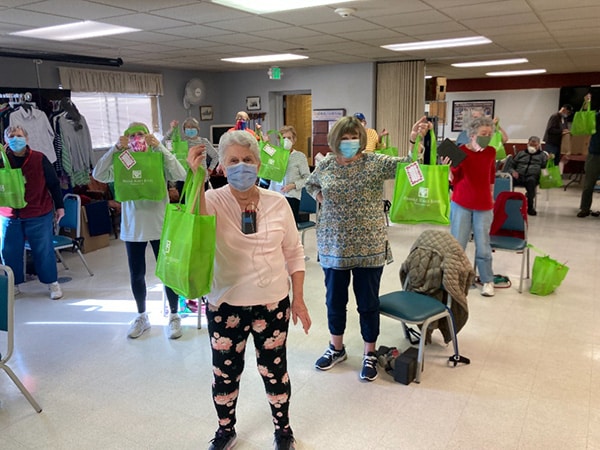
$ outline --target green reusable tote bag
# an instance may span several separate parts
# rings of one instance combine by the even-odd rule
[[[4,148],[0,145],[0,151],[2,160],[4,167],[0,169],[0,206],[9,207],[16,209],[23,209],[27,204],[25,200],[25,179],[20,168],[12,169]]]
[[[437,165],[437,147],[435,135],[431,129],[431,140],[430,165],[421,164],[417,163],[419,146],[421,138],[419,134],[412,150],[412,163],[399,163],[397,168],[394,192],[390,214],[390,220],[395,223],[414,224],[424,223],[446,225],[450,223],[449,167],[449,165]]]
[[[555,165],[553,159],[548,160],[546,168],[542,169],[540,176],[539,184],[541,189],[559,188],[563,188],[563,182],[559,167]]]
[[[570,131],[572,136],[583,135],[592,135],[596,133],[596,112],[591,109],[591,102],[587,101],[582,105],[581,110],[575,113]]]
[[[160,151],[155,152],[151,150],[144,152],[134,152],[127,150],[113,155],[115,200],[120,202],[138,200],[147,200],[160,201],[164,199],[167,194],[167,190],[164,169],[163,155]]]
[[[374,151],[374,153],[378,153],[396,157],[398,156],[398,148],[396,147],[391,147],[389,144],[389,135],[385,135],[387,136],[384,136],[384,148],[378,149]]]
[[[542,256],[536,256],[534,260],[532,271],[530,293],[542,296],[548,295],[555,291],[560,285],[565,278],[569,270],[566,264],[562,264],[546,255]],[[544,253],[538,249],[530,245],[527,246],[540,253]]]
[[[269,142],[262,139],[261,136],[259,143],[259,149],[261,164],[258,173],[258,177],[261,178],[278,182],[283,181],[287,170],[290,152],[283,147],[283,139],[280,133],[275,130],[271,130],[267,132],[267,135],[277,132],[279,139],[279,145],[274,145]]]
[[[214,262],[216,235],[216,216],[200,215],[200,192],[204,179],[204,170],[200,167],[194,176],[189,170],[183,190],[183,194],[179,204],[167,204],[155,274],[164,284],[183,297],[189,299],[198,298],[210,292],[212,283]],[[184,197],[188,197],[185,204],[181,204]]]
[[[189,148],[189,143],[186,141],[181,139],[179,128],[176,127],[173,132],[172,137],[172,152],[183,167],[186,171],[189,167],[187,163],[187,159]]]
[[[498,128],[499,126],[499,120],[496,126],[496,129],[490,141],[489,146],[496,148],[496,159],[497,161],[505,159],[507,156],[506,151],[504,145],[502,141],[502,134]]]

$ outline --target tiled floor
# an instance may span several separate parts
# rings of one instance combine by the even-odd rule
[[[498,290],[495,298],[484,298],[474,289],[469,296],[470,319],[459,335],[461,353],[471,358],[471,365],[450,368],[445,363],[452,350],[441,345],[440,335],[435,332],[433,344],[427,348],[422,384],[400,385],[383,372],[373,384],[358,380],[362,348],[354,305],[350,305],[346,342],[349,360],[327,372],[317,372],[312,366],[328,342],[322,273],[315,259],[314,232],[307,232],[306,249],[308,256],[305,291],[314,324],[307,337],[299,326],[292,328],[289,340],[289,367],[293,387],[292,424],[301,449],[600,449],[600,304],[598,299],[600,250],[600,218],[575,218],[580,192],[576,186],[567,191],[553,190],[548,203],[544,192],[538,200],[538,216],[530,219],[530,242],[571,266],[569,274],[557,292],[545,298],[518,292],[516,288]],[[65,299],[51,302],[44,286],[33,280],[22,286],[23,294],[16,303],[17,351],[10,363],[44,409],[37,415],[4,373],[0,374],[0,448],[5,449],[205,449],[217,426],[210,397],[211,367],[206,329],[196,330],[196,317],[186,317],[184,335],[178,342],[166,339],[160,288],[154,275],[149,277],[152,329],[139,340],[127,340],[126,331],[136,309],[129,290],[124,245],[112,239],[110,247],[85,255],[95,275],[90,277],[74,255],[68,255],[71,271],[60,270],[59,276],[73,278],[63,284]],[[272,429],[268,406],[251,352],[242,381],[237,428],[239,449],[272,449]],[[425,226],[392,225],[389,230],[396,261],[384,269],[382,293],[399,288],[398,269],[412,243]],[[516,287],[520,257],[501,252],[494,257],[495,273],[508,274]],[[397,322],[383,318],[379,344],[405,347]]]

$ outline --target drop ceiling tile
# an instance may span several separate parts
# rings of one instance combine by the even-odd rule
[[[268,19],[256,16],[258,17],[250,17],[234,20],[220,21],[211,23],[211,26],[220,29],[232,31],[240,33],[259,31],[269,29],[286,29],[289,25],[281,22]]]
[[[22,9],[43,13],[52,14],[84,20],[98,20],[107,17],[118,16],[131,13],[130,10],[102,5],[87,1],[75,0],[48,0],[44,1],[22,6]]]
[[[185,26],[181,26],[170,28],[165,28],[161,29],[161,33],[168,34],[176,36],[194,38],[206,38],[217,35],[222,35],[233,34],[228,30],[223,30],[212,27],[201,25],[187,25]]]
[[[161,29],[166,29],[181,26],[185,26],[190,24],[185,17],[180,20],[175,20],[158,16],[152,14],[138,13],[130,14],[117,17],[108,18],[102,21],[117,25],[135,27],[147,31],[157,31]]]

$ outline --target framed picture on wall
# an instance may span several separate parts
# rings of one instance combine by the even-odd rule
[[[452,125],[451,130],[454,132],[458,132],[462,131],[463,117],[470,111],[474,109],[482,109],[486,116],[494,117],[495,100],[491,99],[492,100],[465,100],[467,101],[458,100],[452,102]]]
[[[258,96],[253,96],[249,97],[246,97],[246,107],[248,111],[259,110],[261,109],[261,98]]]
[[[204,105],[206,106],[200,106],[200,119],[203,121],[208,121],[213,120],[213,110],[212,106],[208,105]]]

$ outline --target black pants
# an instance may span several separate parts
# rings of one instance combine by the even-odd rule
[[[125,241],[128,260],[131,287],[134,298],[136,302],[138,313],[142,313],[146,312],[146,296],[147,292],[145,280],[146,266],[145,254],[148,241],[140,242],[131,242]],[[170,287],[165,286],[165,290],[169,303],[170,313],[178,313],[178,296]],[[149,241],[156,259],[158,256],[160,241],[158,240]]]
[[[300,204],[300,200],[292,197],[286,197],[287,200],[290,205],[291,208],[294,216],[294,219],[296,223],[300,222],[299,211]]]
[[[526,194],[529,211],[530,210],[534,209],[535,205],[536,190],[539,183],[539,175],[524,175],[526,176],[519,175],[519,179],[513,179],[514,185],[518,186],[522,186],[526,188]]]

